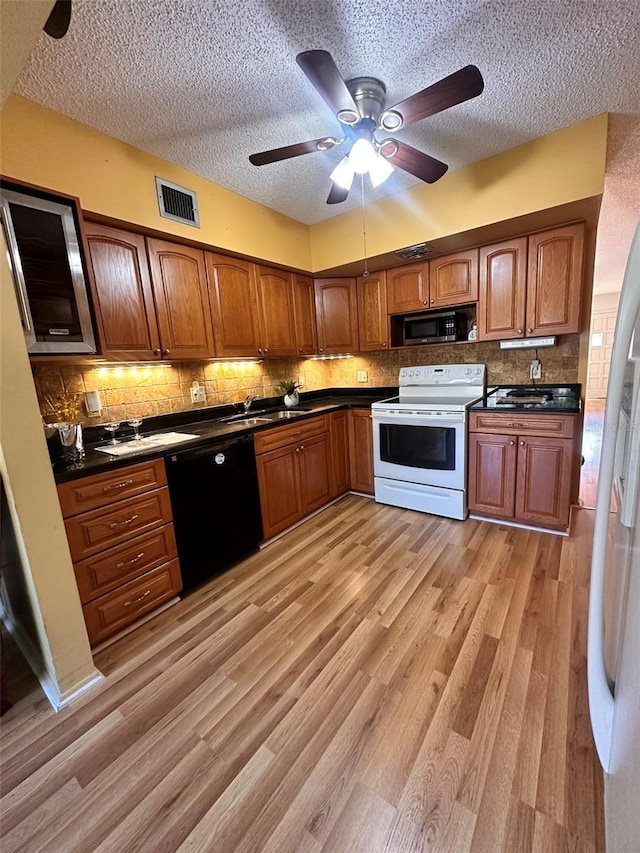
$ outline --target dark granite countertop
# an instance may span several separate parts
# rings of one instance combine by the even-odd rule
[[[224,423],[220,420],[236,414],[243,408],[234,404],[153,417],[144,420],[141,430],[142,436],[167,432],[185,432],[198,437],[181,443],[168,446],[143,449],[139,452],[120,457],[112,457],[94,448],[108,444],[109,437],[103,427],[85,427],[84,432],[85,457],[83,461],[74,465],[69,465],[59,460],[52,460],[54,476],[57,483],[126,466],[141,460],[160,457],[260,430],[291,423],[293,419],[250,426],[240,421],[236,423]],[[361,389],[329,389],[301,394],[298,409],[306,411],[294,419],[299,421],[325,413],[341,409],[370,407],[372,403],[398,393],[397,386]],[[257,415],[266,409],[284,409],[281,397],[255,400],[251,413]],[[117,436],[126,440],[133,432],[124,422]],[[53,454],[59,445],[56,435],[48,442]]]
[[[545,384],[537,383],[522,385],[506,385],[488,388],[485,396],[470,407],[470,411],[512,412],[517,411],[538,412],[560,414],[575,414],[581,412],[581,384]],[[510,402],[505,402],[507,396]],[[515,395],[509,393],[516,391]]]

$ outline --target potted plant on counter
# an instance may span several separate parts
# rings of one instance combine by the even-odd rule
[[[300,386],[292,380],[284,380],[279,383],[277,387],[284,392],[284,404],[289,408],[297,406],[299,403],[299,395],[297,390]]]

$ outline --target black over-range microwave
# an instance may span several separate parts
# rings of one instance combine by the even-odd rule
[[[454,311],[443,311],[406,315],[403,319],[403,345],[422,345],[432,343],[447,343],[466,339],[466,328],[467,322],[465,313]]]

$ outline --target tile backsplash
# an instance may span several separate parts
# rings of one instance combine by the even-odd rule
[[[535,354],[533,350],[500,350],[498,342],[419,347],[360,354],[350,358],[330,360],[298,359],[281,359],[262,362],[187,362],[168,365],[74,366],[51,362],[33,366],[36,389],[45,421],[55,419],[45,399],[66,392],[72,394],[99,390],[102,402],[102,413],[96,418],[83,417],[85,425],[192,410],[243,400],[249,393],[265,398],[279,395],[277,385],[281,380],[304,378],[304,390],[308,391],[331,387],[395,386],[400,367],[420,364],[468,362],[486,363],[489,384],[527,383],[528,367]],[[578,382],[579,335],[560,336],[557,346],[539,351],[542,368],[542,382]],[[194,404],[190,402],[190,388],[195,379],[205,390],[206,402]],[[358,371],[367,371],[367,382],[357,382]]]

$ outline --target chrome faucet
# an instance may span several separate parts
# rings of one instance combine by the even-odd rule
[[[244,410],[245,414],[249,412],[253,401],[257,399],[257,395],[252,394],[248,394],[244,402]]]

